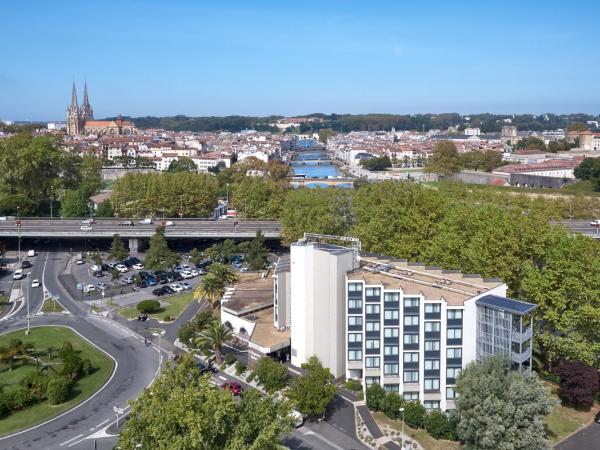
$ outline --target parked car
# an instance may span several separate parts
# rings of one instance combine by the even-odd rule
[[[183,291],[184,288],[178,283],[175,283],[169,286],[176,292],[179,292]]]
[[[37,279],[33,279],[32,282],[32,288],[35,288],[40,287],[40,281]]]
[[[139,263],[135,263],[137,264],[133,264],[132,267],[135,270],[140,270],[144,269],[144,268],[143,264]]]
[[[155,277],[151,276],[150,276],[145,280],[149,286],[156,286],[158,283],[157,279]]]
[[[166,291],[162,288],[164,287],[160,287],[153,290],[152,289],[152,294],[156,296],[162,296],[166,294]]]
[[[119,223],[119,226],[134,226],[134,222],[132,221],[124,221]]]
[[[85,293],[89,293],[96,292],[96,289],[94,285],[90,284],[84,286],[83,290]]]
[[[90,225],[82,225],[80,228],[80,230],[85,231],[92,231],[93,229],[94,228]]]
[[[193,277],[199,276],[200,274],[199,270],[193,269],[191,271]]]
[[[249,268],[247,267],[242,267],[240,270],[240,272],[248,272],[249,270]]]
[[[187,264],[183,264],[177,267],[181,268],[180,269],[180,271],[187,270],[191,270],[191,267]]]
[[[175,281],[175,277],[171,272],[167,272],[165,276],[166,278],[168,283]]]
[[[178,283],[183,287],[184,290],[189,290],[191,289],[191,285],[187,282],[183,281],[185,282]]]
[[[148,283],[143,279],[141,280],[134,285],[138,288],[144,288],[148,287]]]
[[[595,419],[595,422],[600,424],[600,413],[599,411],[596,415],[594,421]]]
[[[24,277],[24,273],[22,269],[16,269],[13,275],[13,280],[19,280],[23,278]]]
[[[241,395],[242,393],[242,388],[240,384],[236,382],[226,382],[221,385],[222,390],[227,390],[231,392],[234,396]]]
[[[137,257],[133,256],[131,256],[130,258],[129,256],[129,260],[132,264],[136,264],[142,262]]]
[[[127,284],[132,284],[134,283],[134,279],[132,275],[127,275],[129,276],[124,277],[122,281]]]
[[[116,267],[117,271],[121,273],[125,273],[129,270],[128,269],[125,265],[121,264],[117,264]]]
[[[148,319],[148,315],[146,313],[142,313],[137,316],[137,320],[140,321],[146,321]]]
[[[107,265],[109,264],[104,263],[102,264],[101,265],[101,269],[104,271],[110,272],[111,270],[111,268]]]
[[[164,291],[165,289],[166,294],[174,294],[176,292],[171,286],[165,285],[167,286],[163,286]]]
[[[198,370],[199,370],[201,374],[205,374],[210,372],[213,373],[217,373],[218,369],[211,364],[207,366],[202,363],[197,363],[196,366]]]
[[[101,282],[97,284],[98,288],[102,290],[108,289],[108,285],[104,282]]]
[[[140,278],[145,280],[146,279],[150,276],[149,272],[145,271],[140,271],[138,275],[140,276]]]
[[[595,219],[597,220],[592,220],[590,223],[591,226],[600,227],[600,219]]]
[[[27,260],[23,260],[21,264],[21,268],[24,269],[31,268],[32,266],[31,262]]]
[[[179,274],[185,279],[192,278],[193,275],[192,274],[191,270],[182,270]]]
[[[81,224],[84,225],[91,225],[96,223],[95,219],[91,218],[87,219],[85,219],[81,221]]]
[[[76,262],[76,265],[83,265],[84,263],[84,261],[82,257],[78,257],[75,262]]]
[[[292,419],[296,428],[298,428],[303,425],[304,421],[304,416],[298,411],[294,409],[290,412],[290,416]]]

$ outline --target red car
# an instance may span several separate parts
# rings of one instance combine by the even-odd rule
[[[241,395],[242,391],[242,388],[240,384],[236,382],[231,382],[233,383],[225,383],[221,386],[223,390],[229,390],[234,396]]]

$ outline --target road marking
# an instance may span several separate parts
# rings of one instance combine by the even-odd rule
[[[86,439],[85,437],[80,439],[76,441],[75,441],[68,445],[68,447],[72,447],[72,446],[77,444]],[[82,436],[81,434],[80,436]]]
[[[227,380],[227,378],[221,375],[218,375],[218,379],[219,378],[225,381]]]
[[[95,426],[97,427],[94,428],[98,428],[109,421],[111,419],[106,419],[106,420],[102,422]]]
[[[316,431],[301,429],[303,428],[297,428],[299,429],[295,430],[301,434],[307,435],[311,435],[320,440],[324,442],[334,448],[338,450],[346,450],[333,442],[321,435],[315,432]]]
[[[82,436],[84,435],[82,434],[80,434],[76,436],[75,437],[64,442],[58,445],[63,446],[77,439]]]

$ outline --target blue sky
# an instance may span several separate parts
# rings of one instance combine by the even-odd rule
[[[55,0],[51,1],[4,2],[0,11],[0,119],[61,120],[70,99],[71,82],[76,79],[81,100],[84,78],[88,81],[91,101],[97,118],[115,115],[249,115],[325,113],[526,112],[600,112],[600,37],[593,22],[600,16],[600,1],[430,1],[424,2],[362,0],[318,1],[229,1],[139,0],[88,2]]]

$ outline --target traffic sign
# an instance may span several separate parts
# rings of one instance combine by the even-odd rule
[[[118,414],[122,414],[124,413],[124,409],[120,408],[117,407],[119,406],[114,406],[113,409],[114,412]]]

